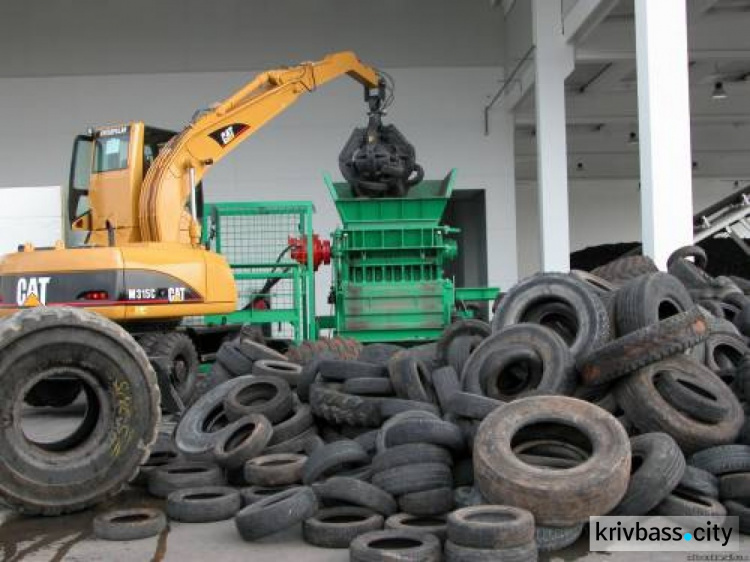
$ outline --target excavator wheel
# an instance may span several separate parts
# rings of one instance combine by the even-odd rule
[[[146,459],[155,440],[160,419],[160,393],[155,373],[144,351],[123,328],[96,313],[67,307],[39,307],[20,311],[0,324],[0,419],[2,423],[0,436],[0,502],[22,513],[32,515],[57,515],[82,510],[113,497],[135,474]],[[53,416],[47,407],[41,413],[26,403],[26,396],[41,382],[75,381],[81,385],[82,406],[73,420],[67,408],[64,416]]]
[[[169,372],[170,382],[183,402],[187,401],[194,391],[200,364],[199,358],[194,343],[187,334],[180,332],[152,332],[139,337],[138,341],[149,357],[164,357],[171,365]]]
[[[333,337],[335,338],[323,338],[316,340],[306,340],[298,345],[290,347],[286,353],[286,357],[291,361],[303,365],[312,360],[314,356],[324,351],[329,352],[340,359],[353,360],[357,359],[362,349],[361,343],[353,339],[349,338]]]

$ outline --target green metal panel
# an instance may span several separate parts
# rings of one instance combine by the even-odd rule
[[[355,197],[350,185],[344,182],[334,183],[328,174],[324,174],[324,180],[346,230],[353,230],[373,228],[378,229],[393,227],[401,228],[417,226],[437,226],[443,214],[446,205],[451,196],[455,179],[455,170],[452,170],[442,181],[430,180],[424,181],[410,189],[406,197],[400,198],[384,198],[372,199]]]
[[[325,180],[342,222],[342,227],[333,234],[332,252],[334,269],[335,323],[337,333],[364,341],[411,341],[436,338],[451,321],[455,300],[453,283],[444,275],[445,264],[456,256],[456,243],[451,237],[457,230],[439,224],[453,188],[455,171],[451,171],[443,181],[424,181],[411,189],[407,197],[372,199],[356,197],[348,184],[332,182],[328,175]]]
[[[314,208],[310,201],[292,201],[288,202],[234,202],[205,204],[202,243],[211,249],[225,256],[232,270],[237,285],[239,310],[230,314],[207,316],[204,321],[210,324],[235,323],[251,323],[265,326],[269,336],[299,341],[318,337],[315,319],[315,297],[312,244],[312,219]],[[289,237],[307,237],[307,264],[299,264],[288,255]],[[267,309],[258,309],[250,306],[255,299],[262,299],[271,306]],[[276,281],[273,287],[263,291],[269,279]]]

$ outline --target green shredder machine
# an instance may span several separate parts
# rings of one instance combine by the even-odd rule
[[[328,174],[324,178],[343,225],[333,233],[332,248],[333,283],[332,296],[335,306],[334,327],[338,335],[352,337],[364,342],[400,342],[437,339],[453,318],[457,296],[453,281],[445,276],[445,265],[457,256],[457,244],[451,237],[458,230],[439,224],[453,189],[455,174],[454,169],[442,180],[426,180],[411,188],[403,198],[357,198],[348,183],[332,181]],[[497,291],[489,289],[493,298]]]

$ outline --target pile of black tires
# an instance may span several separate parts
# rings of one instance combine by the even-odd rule
[[[500,298],[491,325],[477,320],[461,320],[450,326],[438,342],[407,348],[386,344],[360,345],[344,341],[308,346],[285,357],[247,336],[226,344],[200,395],[183,415],[173,434],[159,439],[135,481],[167,501],[167,516],[176,521],[199,522],[233,518],[240,537],[250,542],[301,524],[304,540],[313,546],[349,549],[352,561],[431,561],[536,560],[538,553],[563,549],[585,535],[588,516],[654,514],[704,516],[738,515],[742,532],[750,534],[750,347],[750,299],[733,280],[708,277],[700,249],[684,248],[672,255],[667,274],[641,255],[620,259],[593,272],[545,273],[521,281]],[[151,512],[142,514],[143,530],[131,514],[125,516],[128,538],[155,532],[164,522]],[[116,514],[108,513],[100,522],[103,537],[119,537]]]

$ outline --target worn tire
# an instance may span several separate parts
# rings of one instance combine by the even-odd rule
[[[512,325],[525,322],[537,323],[549,328],[558,333],[567,343],[573,356],[585,356],[608,341],[610,336],[610,327],[609,318],[605,307],[594,291],[585,284],[568,275],[559,273],[543,273],[524,279],[507,292],[493,318],[492,323],[493,331],[498,331]]]
[[[137,472],[140,464],[148,458],[150,447],[156,439],[160,415],[159,403],[160,395],[155,374],[143,350],[124,329],[95,313],[64,307],[40,307],[19,312],[0,323],[0,419],[4,420],[0,438],[0,501],[23,514],[55,515],[82,510],[115,495]],[[48,380],[63,371],[81,380],[90,406],[78,430],[56,444],[36,445],[25,437],[21,425],[21,410],[24,406],[24,397],[37,382]]]
[[[699,451],[689,457],[688,462],[690,465],[707,471],[716,476],[721,476],[725,474],[741,472],[750,472],[750,446],[738,444],[730,444],[711,447]]]
[[[382,442],[386,448],[407,444],[426,443],[448,448],[455,452],[459,452],[465,448],[464,440],[460,430],[455,424],[439,419],[422,417],[401,420],[397,423],[381,430]]]
[[[221,345],[216,355],[216,361],[222,365],[233,377],[247,375],[251,374],[254,361],[242,353],[241,349],[237,341],[228,341]]]
[[[705,270],[708,262],[708,258],[704,249],[698,246],[692,245],[684,246],[672,252],[667,261],[667,267],[669,268],[676,260],[692,258],[696,266]]]
[[[679,373],[669,372],[663,372],[655,382],[655,387],[668,403],[674,408],[695,420],[708,423],[718,423],[723,419],[729,405],[719,401],[717,396],[705,389],[699,380],[685,381],[683,383]]]
[[[337,358],[347,360],[356,360],[362,350],[362,345],[356,340],[349,338],[333,337],[335,338],[322,338],[314,341],[306,340],[297,345],[289,347],[285,355],[288,360],[299,364],[304,365],[322,352],[328,352]]]
[[[259,414],[250,414],[240,419],[232,425],[232,432],[226,432],[217,442],[213,450],[214,461],[229,470],[240,468],[249,460],[260,455],[269,443],[273,432],[272,426],[266,417]]]
[[[559,335],[542,326],[531,324],[521,324],[507,327],[484,340],[468,360],[461,374],[461,381],[464,390],[473,394],[490,395],[494,398],[504,400],[514,399],[522,393],[533,389],[556,394],[570,394],[574,391],[577,381],[573,356],[568,347]],[[538,357],[539,365],[518,355],[522,348]],[[487,389],[490,384],[494,389]],[[520,369],[520,375],[515,369]]]
[[[608,515],[645,515],[675,489],[679,483],[684,473],[686,464],[685,459],[676,442],[667,433],[647,433],[631,438],[632,465],[637,468],[631,474],[626,493],[618,505]]]
[[[481,492],[490,502],[521,507],[532,512],[538,525],[563,527],[575,525],[592,515],[605,514],[617,505],[626,492],[631,464],[630,446],[627,434],[618,421],[610,414],[594,405],[569,397],[544,396],[516,400],[494,411],[481,423],[474,445],[475,477]],[[511,441],[517,442],[518,431],[536,424],[547,424],[552,432],[559,423],[564,431],[560,437],[573,442],[581,433],[591,446],[591,456],[587,461],[567,470],[556,471],[523,463],[514,453]],[[578,431],[570,436],[571,427]]]
[[[366,378],[387,378],[388,374],[387,370],[384,366],[356,360],[329,359],[320,363],[319,370],[321,377],[326,380],[334,382],[343,382],[351,379]]]
[[[453,465],[453,460],[451,455],[448,450],[443,447],[437,445],[426,443],[411,443],[402,445],[390,447],[375,455],[372,460],[372,467],[374,474],[397,467],[417,463],[439,463],[451,466]]]
[[[264,359],[255,362],[253,365],[252,374],[258,376],[266,376],[277,377],[288,383],[290,387],[296,387],[300,381],[301,377],[302,369],[300,365],[286,361]]]
[[[291,388],[286,381],[274,376],[253,376],[245,378],[243,383],[234,387],[228,392],[224,401],[224,409],[228,418],[234,421],[251,414],[259,414],[264,416],[273,424],[279,423],[288,418],[293,411],[294,405]]]
[[[685,287],[676,277],[662,272],[652,274],[639,277],[627,283],[617,292],[615,308],[615,313],[618,335],[625,335],[659,322],[671,316],[684,312],[693,306],[693,300]]]
[[[453,511],[448,517],[447,524],[447,539],[453,543],[461,546],[484,549],[498,549],[519,546],[534,541],[534,519],[532,514],[527,510],[509,506],[494,505],[470,507]]]
[[[405,352],[401,352],[393,357],[388,365],[389,376],[397,396],[405,399],[435,404],[437,403],[437,397],[432,383],[430,374],[425,364],[414,357]]]
[[[593,269],[590,273],[618,285],[622,284],[641,275],[657,272],[658,269],[654,263],[648,256],[636,255],[619,258],[599,267]]]
[[[348,394],[363,396],[386,397],[391,397],[395,395],[394,389],[390,379],[378,377],[370,377],[366,378],[355,378],[344,381],[342,391]]]
[[[323,548],[341,549],[348,548],[355,538],[369,532],[382,530],[384,523],[383,516],[361,507],[342,506],[338,507],[322,509],[314,516],[304,521],[302,527],[303,538],[306,543]]]
[[[233,389],[245,383],[251,376],[233,378],[213,388],[199,398],[183,415],[178,424],[174,434],[174,438],[177,449],[189,458],[202,459],[208,458],[219,439],[227,433],[234,430],[226,415],[223,404],[225,396]]]
[[[192,523],[199,523],[220,521],[232,518],[240,509],[242,501],[239,492],[233,488],[223,487],[203,487],[199,488],[191,488],[174,491],[167,497],[166,511],[169,518],[178,521]]]
[[[369,397],[356,396],[342,392],[333,386],[316,383],[310,388],[310,404],[313,412],[316,416],[337,424],[346,424],[355,426],[374,427],[380,426],[382,420],[380,399]]]
[[[538,558],[537,553],[537,545],[534,541],[521,545],[512,547],[492,549],[482,549],[458,545],[448,540],[445,544],[445,562],[536,562]]]
[[[750,499],[750,472],[744,472],[740,473],[730,474],[723,475],[720,479],[720,496],[722,500],[737,500],[745,498]]]
[[[576,542],[583,532],[584,525],[583,523],[569,527],[547,527],[537,526],[535,530],[535,538],[539,552],[552,552],[566,548]]]
[[[268,445],[272,446],[294,438],[303,433],[312,427],[314,423],[311,408],[295,399],[294,408],[294,413],[288,418],[274,425],[271,439]]]
[[[350,548],[350,562],[442,562],[442,551],[441,544],[437,537],[411,531],[387,529],[382,531],[375,531],[361,535],[352,541]]]
[[[218,466],[209,463],[197,462],[175,462],[156,469],[150,473],[148,481],[148,490],[151,495],[162,498],[166,498],[173,492],[181,489],[214,486],[223,486],[225,482],[223,473]]]
[[[453,489],[450,487],[445,487],[404,494],[398,498],[398,503],[400,511],[413,515],[420,516],[427,516],[442,515],[450,512],[454,508],[453,497]]]
[[[430,534],[436,536],[441,542],[446,540],[447,527],[446,515],[430,516],[421,516],[404,513],[398,513],[387,518],[385,522],[385,528],[394,530],[413,531],[424,534]]]
[[[167,520],[165,515],[161,510],[153,508],[134,508],[113,510],[103,513],[95,517],[93,523],[93,531],[95,536],[100,539],[114,541],[128,541],[152,537],[162,532],[167,525]]]
[[[307,485],[317,481],[354,468],[359,468],[370,464],[370,457],[360,444],[351,440],[341,440],[326,445],[317,449],[310,454],[303,468],[302,479],[303,483]]]
[[[457,392],[451,399],[448,404],[447,411],[455,415],[474,420],[482,420],[493,411],[497,408],[503,406],[505,402],[479,395],[463,392]]]
[[[449,365],[449,356],[451,345],[457,337],[477,337],[480,341],[489,336],[492,331],[492,327],[487,323],[483,321],[474,319],[465,319],[453,323],[444,330],[437,343],[436,354],[438,362],[444,365]]]
[[[235,525],[242,539],[246,541],[253,541],[284,530],[315,515],[319,509],[317,499],[311,488],[307,487],[296,487],[267,497],[251,504],[239,511],[235,517]]]
[[[703,366],[682,355],[650,365],[625,379],[615,388],[615,398],[627,416],[641,432],[662,431],[672,436],[686,455],[716,445],[732,443],[737,436],[744,421],[744,415],[741,404],[726,385]],[[659,392],[655,385],[655,380],[660,373],[666,371],[676,371],[685,381],[692,381],[705,387],[723,403],[729,405],[721,422],[708,424],[691,418],[671,406]]]
[[[625,375],[636,371],[649,365],[680,353],[699,344],[709,336],[706,319],[697,306],[692,309],[621,337],[600,348],[577,362],[583,384],[592,386],[608,384]]]
[[[373,475],[372,483],[390,494],[396,496],[438,488],[452,486],[452,477],[450,467],[440,463],[418,463],[410,465],[404,465],[382,471]]]
[[[392,495],[372,484],[354,478],[334,476],[323,481],[314,483],[312,488],[321,503],[341,502],[361,507],[386,516],[394,514],[397,510],[397,504]]]
[[[705,470],[689,465],[686,465],[684,474],[678,485],[678,489],[691,492],[697,495],[706,496],[713,498],[719,498],[719,482],[716,476]]]
[[[459,380],[458,373],[453,366],[449,365],[436,369],[431,376],[433,385],[437,398],[438,404],[443,411],[447,410],[448,403],[452,395],[461,390],[461,384]]]
[[[170,381],[183,402],[187,401],[194,391],[197,380],[200,362],[195,345],[190,337],[182,332],[170,332],[166,333],[153,333],[147,334],[140,338],[139,342],[146,352],[148,357],[164,357],[171,366],[169,374]]]
[[[300,454],[289,453],[283,454],[263,455],[250,460],[244,465],[244,477],[248,484],[263,487],[278,487],[301,483],[303,469],[308,457]]]

